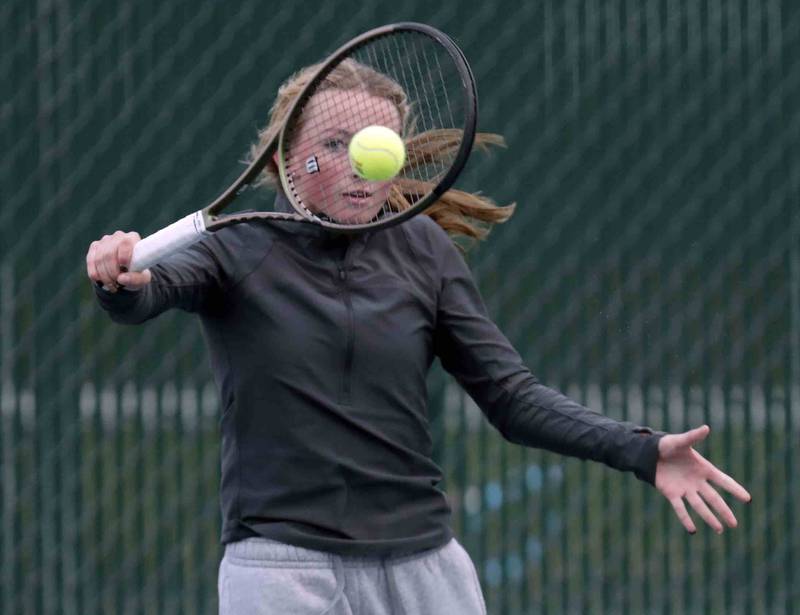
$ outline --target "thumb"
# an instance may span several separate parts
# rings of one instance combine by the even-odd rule
[[[692,445],[705,439],[710,431],[710,428],[706,425],[702,426],[680,434],[668,434],[660,439],[658,447],[659,453],[661,458],[670,458],[675,454],[691,447]]]
[[[149,269],[146,269],[141,272],[125,272],[120,274],[117,278],[118,283],[130,289],[138,289],[150,283],[151,279],[151,273]]]
[[[676,446],[681,447],[688,447],[705,439],[710,432],[710,427],[707,425],[703,425],[699,427],[677,435],[677,439],[675,441]]]

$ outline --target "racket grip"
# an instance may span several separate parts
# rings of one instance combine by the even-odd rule
[[[202,211],[197,211],[146,237],[137,243],[134,248],[129,270],[140,272],[156,264],[164,258],[182,250],[195,243],[204,237],[210,235],[206,228]]]

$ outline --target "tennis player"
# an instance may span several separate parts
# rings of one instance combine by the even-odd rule
[[[487,313],[470,272],[451,236],[482,237],[488,225],[508,219],[514,208],[499,207],[481,196],[450,190],[428,212],[396,226],[349,237],[299,223],[243,224],[226,228],[142,273],[126,272],[138,234],[118,231],[90,244],[86,267],[101,306],[119,323],[139,324],[174,306],[200,316],[222,402],[221,489],[223,559],[219,567],[218,586],[221,614],[482,614],[486,609],[475,566],[451,530],[451,508],[439,487],[443,472],[432,460],[425,377],[436,356],[478,404],[491,424],[510,442],[601,462],[655,486],[670,502],[687,532],[697,531],[685,503],[718,533],[738,522],[712,483],[747,502],[749,493],[692,448],[709,434],[708,425],[674,435],[601,416],[538,382]],[[358,121],[400,127],[408,112],[405,96],[370,70],[348,61],[329,75],[329,96],[354,88],[383,102],[345,110],[340,122],[353,113],[380,113],[380,117],[361,117]],[[363,218],[387,194],[352,175],[352,183],[323,214],[338,220]],[[334,135],[343,126],[319,125],[313,139],[321,168],[344,168],[347,140]],[[261,142],[267,140],[311,71],[300,71],[280,89]],[[274,167],[269,167],[264,181],[277,186]],[[290,210],[279,188],[275,207]],[[326,176],[320,173],[318,189],[325,191]],[[478,143],[497,140],[484,134]]]

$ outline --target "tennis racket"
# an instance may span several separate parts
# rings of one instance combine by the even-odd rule
[[[407,22],[375,28],[347,42],[313,69],[313,74],[293,100],[284,119],[236,180],[210,204],[137,242],[129,268],[140,272],[226,226],[253,221],[292,221],[318,225],[336,232],[353,233],[395,225],[424,210],[453,184],[466,162],[474,142],[477,112],[477,97],[473,74],[463,54],[450,37],[429,25]],[[372,125],[384,125],[401,135],[407,152],[400,172],[390,180],[375,183],[360,178],[351,168],[348,153],[349,140],[359,129]],[[268,164],[278,174],[280,186],[294,211],[250,211],[222,214],[246,189],[256,183]],[[371,86],[361,87],[367,80]]]

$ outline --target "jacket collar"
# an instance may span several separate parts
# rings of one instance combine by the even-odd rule
[[[320,226],[301,222],[281,221],[280,225],[294,234],[312,237],[322,237],[332,234],[328,230]],[[278,189],[274,203],[274,211],[284,213],[297,213],[284,193]]]
[[[279,223],[293,233],[301,236],[319,240],[324,243],[346,241],[345,238],[349,238],[350,242],[356,244],[364,244],[373,233],[375,231],[365,231],[355,234],[351,234],[337,233],[318,225],[301,222],[282,221]],[[276,195],[274,206],[274,211],[286,213],[297,213],[282,190],[278,189]]]

